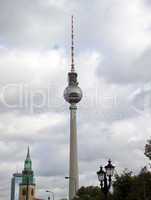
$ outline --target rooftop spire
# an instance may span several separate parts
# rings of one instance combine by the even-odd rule
[[[71,21],[71,72],[74,72],[75,70],[74,57],[74,17],[72,14]]]
[[[29,171],[33,170],[32,169],[32,162],[30,156],[30,150],[28,145],[28,149],[26,159],[24,165],[24,170]]]
[[[26,160],[31,160],[30,155],[30,149],[28,145],[28,148]]]

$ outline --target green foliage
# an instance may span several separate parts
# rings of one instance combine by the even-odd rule
[[[133,182],[132,172],[130,171],[125,170],[123,173],[123,174],[120,175],[116,174],[115,177],[116,180],[115,181],[113,184],[114,192],[114,199],[117,200],[125,200],[127,195],[130,193],[131,193]]]
[[[143,168],[138,176],[135,177],[135,186],[136,184],[135,188],[137,195],[137,199],[141,198],[141,200],[151,200],[151,172],[150,172],[146,170],[143,170],[146,168]]]
[[[100,198],[101,193],[100,188],[91,186],[87,187],[81,187],[77,193],[76,198],[75,196],[74,200],[96,200]]]
[[[151,139],[149,140],[148,140],[146,145],[145,146],[145,153],[144,153],[146,156],[147,157],[151,160]]]
[[[76,200],[105,200],[104,195],[99,187],[95,186],[90,186],[86,187],[81,187],[78,191],[75,198],[73,199]],[[110,196],[109,199],[110,200]]]
[[[115,176],[115,180],[113,183],[113,194],[109,194],[108,196],[108,200],[151,200],[151,172],[147,171],[147,169],[145,166],[140,172],[138,175],[133,175],[131,171],[126,170],[120,175],[116,174]],[[101,191],[100,187],[90,186],[88,187],[81,187],[78,191],[76,197],[75,196],[74,200],[105,200],[104,195]]]
[[[113,199],[116,200],[151,200],[151,172],[147,171],[146,167],[141,170],[141,173],[136,176],[132,176],[132,172],[124,171],[121,176],[117,175],[115,177],[116,179],[114,183],[113,184],[114,193],[113,194]]]

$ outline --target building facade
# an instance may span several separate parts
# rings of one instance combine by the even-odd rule
[[[20,173],[14,173],[12,178],[11,181],[11,200],[19,200],[19,188],[20,184],[22,181],[22,174]]]
[[[22,172],[22,182],[20,183],[19,194],[19,200],[35,200],[35,185],[36,187],[34,179],[34,173],[32,169],[32,160],[31,162],[29,147],[28,149],[27,156],[25,161],[24,164],[24,170]]]

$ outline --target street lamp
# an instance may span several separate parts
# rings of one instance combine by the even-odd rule
[[[100,182],[101,189],[104,194],[107,200],[107,197],[109,190],[111,186],[112,177],[114,173],[114,169],[115,167],[111,164],[111,160],[109,160],[107,165],[103,168],[105,168],[105,171],[104,171],[102,166],[101,166],[99,171],[97,173],[99,182]]]
[[[54,192],[50,191],[51,190],[46,190],[47,193],[49,193],[48,200],[50,200],[50,194],[52,194],[53,200],[54,200]]]

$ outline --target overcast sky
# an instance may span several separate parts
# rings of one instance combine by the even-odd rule
[[[12,174],[17,171],[22,171],[28,145],[30,146],[37,186],[37,196],[44,197],[46,188],[54,191],[56,199],[67,197],[68,181],[63,178],[68,175],[69,127],[69,105],[63,100],[63,91],[67,84],[67,73],[70,67],[70,25],[71,14],[75,15],[75,35],[76,69],[78,73],[79,84],[83,91],[83,99],[78,105],[78,112],[77,116],[79,161],[80,185],[99,185],[96,172],[101,164],[106,164],[108,157],[112,159],[118,172],[126,168],[137,172],[149,162],[144,156],[144,146],[151,133],[151,58],[151,4],[149,0],[53,0],[0,0],[0,181],[0,200],[8,200],[10,196],[10,184]]]

